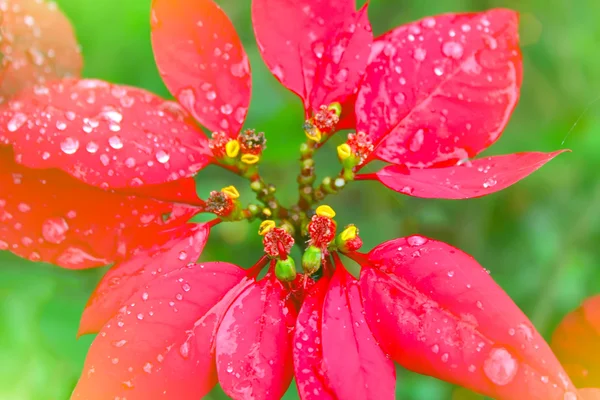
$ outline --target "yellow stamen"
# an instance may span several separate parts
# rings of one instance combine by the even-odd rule
[[[342,144],[337,147],[337,153],[340,160],[343,161],[347,159],[352,156],[352,150],[350,146],[346,143]]]
[[[257,163],[260,159],[261,158],[257,155],[251,154],[244,154],[243,156],[242,154],[241,160],[243,163],[251,165]]]
[[[276,226],[275,222],[272,220],[264,220],[260,225],[258,232],[259,235],[264,236]]]
[[[268,208],[264,208],[262,211],[262,212],[265,216],[270,217],[272,214],[271,210]]]
[[[240,197],[240,195],[237,189],[233,186],[229,186],[222,189],[221,188],[221,192],[231,199],[236,199]]]
[[[315,142],[320,143],[320,142],[322,138],[322,134],[320,130],[316,127],[313,126],[310,130],[305,130],[305,135],[306,133],[307,138]]]
[[[328,110],[332,110],[335,111],[335,112],[338,117],[341,115],[342,111],[342,107],[340,103],[338,102],[334,102],[328,106]]]
[[[226,143],[225,149],[226,151],[227,156],[231,158],[236,158],[239,153],[240,149],[240,145],[238,141],[234,139]]]
[[[316,208],[316,214],[319,216],[330,218],[334,218],[336,214],[335,212],[330,206],[326,205],[322,205]]]
[[[353,225],[349,225],[340,235],[342,240],[344,241],[348,241],[352,240],[356,238],[358,234],[358,229]]]

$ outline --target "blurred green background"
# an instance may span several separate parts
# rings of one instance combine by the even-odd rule
[[[567,0],[456,0],[434,1],[408,0],[372,0],[371,19],[376,34],[408,21],[443,12],[481,10],[494,7],[506,7],[520,10],[525,76],[521,101],[502,139],[485,154],[498,154],[529,150],[551,151],[563,147],[573,149],[518,185],[486,198],[466,201],[420,200],[397,195],[374,183],[354,183],[329,203],[337,210],[339,224],[354,222],[360,227],[366,250],[387,239],[418,232],[450,243],[475,256],[524,311],[547,339],[561,318],[587,296],[600,292],[600,248],[597,244],[600,237],[600,100],[600,23],[600,1],[580,0],[575,4]],[[75,339],[80,313],[104,269],[76,272],[26,261],[0,251],[0,400],[67,400],[77,379],[92,337]],[[154,64],[149,37],[149,0],[59,0],[59,5],[72,21],[85,56],[85,76],[142,87],[168,97]],[[269,140],[264,169],[267,180],[277,183],[286,204],[296,199],[296,186],[288,184],[297,173],[297,149],[302,140],[302,108],[298,99],[279,86],[262,63],[254,42],[249,12],[250,0],[221,0],[221,4],[230,15],[244,41],[253,66],[253,101],[247,126],[266,131]],[[217,226],[202,259],[232,261],[248,267],[259,257],[261,246],[255,235],[256,226],[235,223]],[[470,399],[470,395],[440,381],[399,370],[398,399]],[[210,168],[199,175],[199,190],[203,193],[237,182],[236,177]],[[327,174],[335,172],[334,142],[318,156],[319,164]],[[210,396],[214,399],[226,398],[217,388]],[[293,387],[285,399],[298,398]],[[250,200],[250,190],[243,193]]]

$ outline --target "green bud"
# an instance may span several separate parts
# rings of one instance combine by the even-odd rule
[[[293,281],[296,277],[296,271],[294,259],[289,256],[284,260],[277,260],[275,267],[275,274],[277,278],[281,281],[285,282],[289,282]]]
[[[320,269],[321,265],[322,256],[322,252],[319,248],[312,246],[307,248],[302,257],[302,267],[305,272],[310,275],[314,274],[314,273]]]

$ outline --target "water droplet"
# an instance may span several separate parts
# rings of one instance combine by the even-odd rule
[[[138,320],[143,320],[144,316],[142,313],[138,313],[136,317],[137,317]]]
[[[323,57],[324,51],[324,44],[321,42],[316,42],[313,46],[313,51],[315,55],[318,59],[321,59]]]
[[[229,115],[232,114],[233,110],[233,107],[229,104],[223,104],[220,109],[221,113],[225,115]]]
[[[425,60],[427,53],[426,49],[418,48],[414,50],[414,52],[413,56],[415,60],[420,61],[420,62]]]
[[[27,121],[27,117],[25,114],[21,113],[16,113],[9,121],[7,125],[7,129],[11,132],[14,132],[24,125],[23,124]]]
[[[444,72],[442,67],[438,66],[436,67],[434,67],[434,72],[436,76],[442,76]]]
[[[182,288],[184,291],[185,292],[189,292],[191,289],[190,285],[188,283],[184,283],[182,286]]]
[[[116,347],[122,347],[127,344],[127,340],[126,340],[122,339],[124,340],[114,341],[112,344]]]
[[[455,272],[453,271],[448,271],[448,272],[447,274],[449,278],[450,276],[450,278],[454,276]]]
[[[448,362],[449,358],[449,357],[448,353],[444,353],[441,357],[441,361],[445,363]]]
[[[416,152],[420,150],[423,144],[424,140],[424,129],[420,129],[415,132],[415,133],[412,138],[409,145],[409,149],[413,152]]]
[[[159,163],[164,164],[168,162],[170,158],[170,155],[163,150],[159,150],[156,154],[156,159]]]
[[[112,148],[117,150],[123,148],[123,143],[120,137],[118,136],[113,136],[108,139],[109,144]]]
[[[436,23],[436,20],[432,17],[426,17],[428,18],[424,18],[422,22],[422,25],[427,28],[431,28],[435,27]]]
[[[459,59],[462,57],[464,50],[463,46],[460,43],[452,41],[451,41],[444,43],[442,47],[442,51],[445,56],[455,59]]]
[[[422,236],[416,235],[411,236],[407,237],[407,243],[411,246],[415,247],[417,246],[421,246],[427,243],[428,239]]]
[[[67,126],[66,122],[62,121],[57,121],[56,124],[56,129],[58,129],[60,131],[64,131],[67,127]]]
[[[226,368],[226,370],[228,373],[232,373],[233,371],[233,367],[230,365],[229,364]]]
[[[153,367],[151,363],[149,362],[147,362],[143,367],[143,371],[147,373],[151,373],[152,371],[152,367]]]
[[[540,380],[544,383],[546,384],[549,383],[549,377],[547,376],[541,376]]]
[[[404,94],[399,92],[394,97],[394,101],[399,105],[400,105],[404,104],[406,97]]]
[[[179,351],[182,357],[184,358],[188,358],[189,356],[190,347],[188,342],[186,341],[180,346]]]
[[[72,155],[72,154],[76,153],[79,148],[79,142],[76,138],[67,137],[60,143],[60,147],[63,152],[68,155]]]
[[[42,228],[42,236],[47,243],[57,244],[62,243],[66,238],[66,234],[69,229],[67,222],[63,218],[57,217],[48,219],[43,223]]]
[[[126,159],[125,162],[126,167],[130,168],[134,168],[136,166],[136,162],[134,158],[130,157]]]
[[[104,154],[103,153],[100,157],[100,162],[101,162],[103,166],[108,166],[109,162],[110,164],[110,159],[108,155]]]
[[[518,363],[515,358],[511,355],[509,351],[501,347],[496,347],[491,350],[484,363],[483,369],[485,374],[493,383],[501,386],[509,384],[512,381],[516,374],[518,369]]]
[[[51,156],[49,152],[43,152],[42,155],[42,159],[44,160],[48,160]]]
[[[489,188],[494,186],[498,183],[497,182],[494,178],[488,178],[485,182],[484,180],[483,187],[485,188]]]
[[[181,251],[179,254],[178,259],[182,261],[186,259],[187,257],[187,253],[185,251]]]
[[[349,73],[349,70],[346,68],[342,68],[337,74],[335,78],[335,80],[339,83],[343,83],[347,81]]]
[[[435,344],[431,347],[431,351],[435,354],[437,354],[439,351],[439,345]]]
[[[89,153],[94,154],[98,151],[99,147],[95,142],[90,142],[86,145],[86,149]]]
[[[206,98],[210,101],[212,101],[216,99],[217,95],[215,91],[210,91],[206,93]]]

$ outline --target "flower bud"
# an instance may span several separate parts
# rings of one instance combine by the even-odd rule
[[[275,274],[277,278],[281,281],[286,282],[290,282],[295,280],[297,274],[296,270],[295,263],[292,257],[288,256],[285,260],[277,259],[275,267]]]
[[[312,275],[320,269],[322,260],[322,250],[314,246],[309,246],[304,253],[302,257],[302,267],[305,273]]]
[[[350,225],[336,237],[335,243],[339,251],[346,253],[355,251],[359,250],[362,246],[362,239],[358,236],[359,232],[356,226]]]

